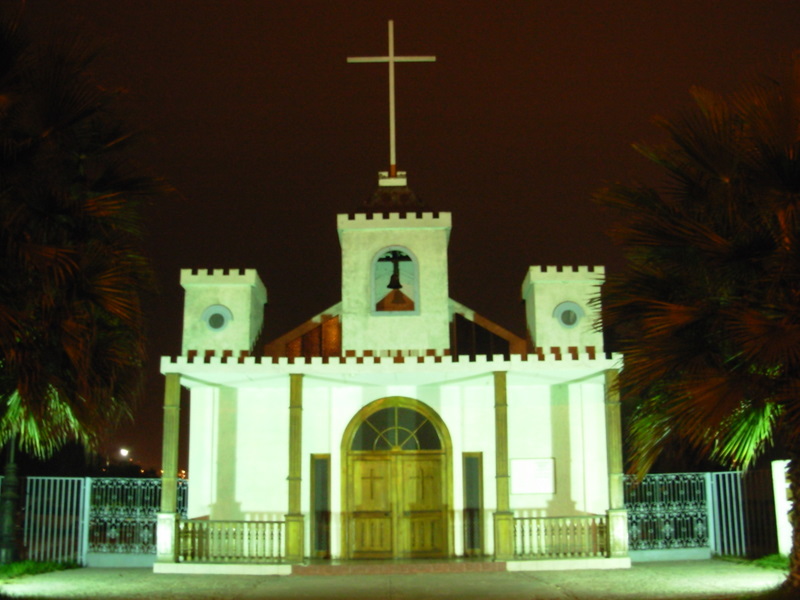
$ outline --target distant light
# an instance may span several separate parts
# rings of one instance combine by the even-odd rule
[[[128,457],[129,454],[129,450],[126,448],[120,448],[119,452],[122,457]]]

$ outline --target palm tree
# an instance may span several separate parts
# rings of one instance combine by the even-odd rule
[[[140,249],[140,210],[142,202],[164,190],[156,180],[139,175],[128,159],[130,138],[111,112],[116,95],[93,82],[89,69],[93,55],[79,38],[36,46],[24,34],[18,16],[0,18],[0,444],[17,444],[20,450],[45,458],[67,441],[77,441],[91,448],[129,414],[140,393],[145,355],[140,297],[151,285],[151,270]]]
[[[693,88],[694,106],[673,119],[659,121],[669,137],[663,148],[637,148],[667,172],[666,184],[660,188],[616,185],[598,192],[596,200],[617,212],[618,220],[610,232],[627,257],[623,271],[609,278],[602,293],[603,323],[614,331],[626,362],[619,381],[624,400],[634,406],[629,438],[632,470],[643,475],[666,446],[676,441],[727,465],[745,468],[771,443],[780,443],[790,455],[789,479],[795,515],[800,514],[800,282],[800,60],[795,60],[784,80],[760,80],[726,98]],[[791,570],[785,585],[796,593],[800,585],[800,521],[795,520]]]

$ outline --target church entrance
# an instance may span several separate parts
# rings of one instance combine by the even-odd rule
[[[344,439],[347,449],[344,482],[344,555],[353,558],[414,558],[443,557],[448,555],[450,533],[449,516],[447,509],[450,492],[449,445],[443,423],[433,411],[421,403],[407,398],[384,398],[362,409],[351,422]]]

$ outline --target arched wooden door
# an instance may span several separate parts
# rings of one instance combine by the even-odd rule
[[[449,555],[450,539],[450,443],[444,425],[432,409],[417,401],[405,398],[384,398],[362,409],[350,423],[344,437],[345,475],[343,479],[344,507],[344,555],[353,558],[402,558],[443,557]]]

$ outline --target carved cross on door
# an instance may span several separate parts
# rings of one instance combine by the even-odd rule
[[[417,487],[417,501],[421,503],[425,503],[426,496],[425,492],[426,488],[425,482],[428,481],[433,482],[434,476],[429,473],[422,467],[417,467],[417,475],[411,477],[410,479],[418,481]]]
[[[384,478],[380,476],[376,476],[374,468],[370,468],[369,472],[369,476],[362,476],[362,482],[369,482],[370,496],[370,500],[374,500],[374,485],[375,481],[380,481],[384,479]]]

